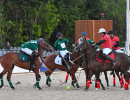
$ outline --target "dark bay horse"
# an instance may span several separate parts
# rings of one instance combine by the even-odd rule
[[[18,53],[13,52],[9,52],[7,53],[0,58],[0,62],[3,68],[3,70],[0,74],[0,78],[1,82],[0,88],[2,88],[4,85],[3,79],[3,75],[7,73],[7,79],[9,84],[12,89],[15,89],[11,81],[11,77],[14,66],[15,65],[21,68],[25,69],[30,70],[30,64],[27,62],[21,61],[19,58],[19,57]],[[35,62],[36,68],[35,68],[31,70],[35,73],[36,79],[36,87],[40,89],[42,88],[39,86],[40,77],[39,70],[42,64],[42,61],[41,61],[37,59]],[[39,45],[38,50],[40,54],[41,59],[43,55],[43,50],[46,50],[51,51],[53,49],[50,45],[45,42],[44,44]]]
[[[47,56],[44,61],[45,65],[48,69],[45,73],[47,78],[46,83],[49,87],[51,83],[50,84],[51,81],[50,76],[56,68],[60,69],[62,71],[66,71],[66,68],[65,67],[61,65],[55,64],[55,59],[57,55],[53,54],[54,55]],[[79,59],[75,59],[79,57],[79,56],[76,52],[72,52],[72,54],[70,56],[71,61],[75,60],[73,65],[73,63],[70,63],[71,67],[72,66],[71,70],[68,71],[69,73],[72,77],[72,83],[73,87],[75,82],[78,89],[79,87],[77,80],[75,76],[75,72],[77,71],[78,67],[78,62],[77,64],[78,60]]]
[[[100,88],[99,78],[100,74],[100,72],[112,70],[114,70],[117,72],[121,72],[123,73],[125,78],[125,82],[124,89],[126,90],[129,84],[129,74],[128,70],[129,70],[130,61],[129,57],[125,54],[121,53],[114,53],[115,57],[115,61],[117,61],[117,63],[114,69],[113,69],[112,64],[113,63],[104,63],[98,62],[96,58],[97,54],[97,53],[94,47],[91,45],[90,44],[88,41],[84,41],[74,50],[77,52],[83,53],[84,55],[84,59],[87,59],[88,63],[87,62],[88,68],[91,70],[89,71],[87,82],[88,80],[89,81],[93,74],[95,74],[97,83],[97,87]],[[90,86],[90,83],[88,81],[87,84],[85,90],[88,90]]]

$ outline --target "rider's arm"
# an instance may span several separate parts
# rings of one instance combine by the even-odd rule
[[[103,40],[99,40],[101,41],[95,44],[98,45],[100,45],[104,43],[105,42],[107,41],[104,39]]]
[[[54,49],[57,50],[58,49],[58,45],[57,40],[54,45]]]
[[[94,42],[90,39],[86,40],[91,44],[94,44]]]
[[[116,41],[116,45],[113,45],[113,47],[117,47],[120,46],[120,42],[118,41]]]

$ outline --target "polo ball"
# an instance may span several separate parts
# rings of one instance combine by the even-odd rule
[[[72,89],[68,86],[65,88],[68,90]]]

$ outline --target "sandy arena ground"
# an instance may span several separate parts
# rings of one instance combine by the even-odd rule
[[[60,71],[56,72],[51,75],[52,82],[51,87],[48,87],[45,85],[46,79],[44,72],[42,72],[40,73],[41,77],[40,86],[41,86],[43,90],[38,90],[38,89],[33,87],[33,85],[36,81],[35,82],[35,77],[34,73],[14,74],[12,76],[12,82],[15,88],[15,90],[12,90],[9,86],[6,79],[6,74],[4,77],[4,87],[0,89],[0,100],[130,100],[130,89],[126,91],[122,91],[122,90],[120,87],[120,85],[117,76],[116,79],[116,87],[114,87],[112,86],[113,80],[112,76],[108,74],[109,76],[109,78],[110,88],[106,90],[99,89],[101,90],[96,91],[94,85],[94,81],[91,82],[93,82],[93,85],[92,83],[88,92],[86,92],[84,91],[85,85],[85,75],[83,69],[80,74],[79,83],[79,84],[81,88],[79,89],[78,90],[71,86],[71,80],[69,76],[69,80],[67,84],[60,85],[60,79],[63,83],[65,79],[66,72],[62,72]],[[106,88],[106,82],[104,76],[104,75],[102,72],[101,78],[104,85]],[[71,90],[66,90],[67,85],[71,87]],[[79,70],[76,74],[76,77],[78,77],[80,72]],[[95,80],[94,79],[94,77],[92,77],[92,80]]]

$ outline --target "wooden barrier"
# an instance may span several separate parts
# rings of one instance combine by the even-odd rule
[[[98,34],[99,29],[101,28],[105,28],[106,32],[110,31],[108,30],[113,30],[113,21],[111,20],[78,20],[80,21],[76,21],[75,24],[75,42],[81,37],[81,33],[84,32],[85,32],[87,33],[87,37],[91,39],[95,42],[99,42],[101,37],[100,34]]]

